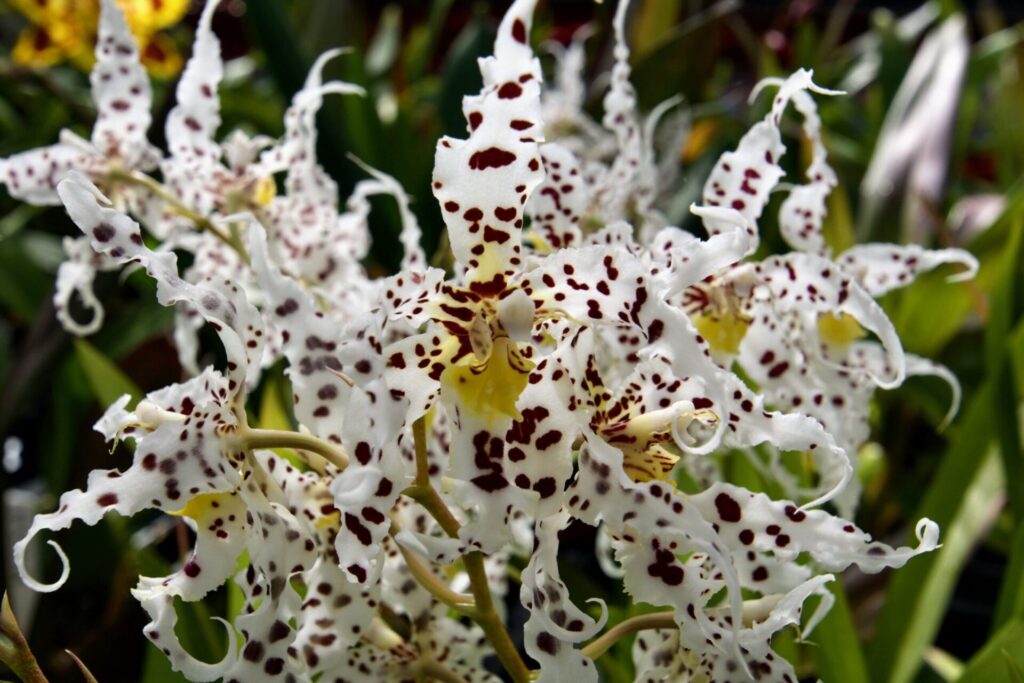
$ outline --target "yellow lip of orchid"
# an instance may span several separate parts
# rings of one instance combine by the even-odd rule
[[[744,317],[727,311],[721,314],[707,313],[699,313],[693,316],[692,320],[697,330],[715,352],[731,355],[738,353],[741,342],[745,336],[750,323]]]
[[[516,402],[526,385],[535,363],[523,357],[515,342],[505,336],[495,338],[488,358],[475,363],[472,357],[467,361],[449,367],[441,375],[441,385],[454,392],[458,396],[461,409],[496,419],[507,417],[520,419],[521,415],[516,408]]]
[[[818,317],[817,324],[819,335],[823,342],[837,349],[846,349],[854,342],[865,337],[867,333],[854,317],[846,313],[835,315],[825,313]]]

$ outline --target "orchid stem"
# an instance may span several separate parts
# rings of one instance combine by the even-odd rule
[[[633,633],[644,630],[655,629],[675,628],[676,624],[672,610],[639,615],[626,619],[593,640],[581,649],[581,653],[588,658],[595,659],[607,652],[619,639]]]
[[[493,647],[500,661],[515,683],[529,683],[530,672],[495,609],[484,565],[482,553],[475,551],[463,555],[464,568],[469,578],[475,606],[469,616],[478,624]],[[432,515],[449,537],[457,538],[461,525],[430,482],[427,451],[425,418],[421,417],[413,425],[416,469],[415,484],[406,490],[405,494],[413,498]]]
[[[439,663],[433,660],[422,660],[418,665],[418,673],[425,678],[438,681],[442,683],[467,683],[466,679],[457,673],[446,668]]]
[[[145,188],[166,203],[175,213],[192,222],[200,229],[212,234],[237,252],[242,260],[249,264],[249,257],[244,244],[237,234],[233,235],[226,234],[209,219],[186,206],[181,200],[169,192],[166,187],[151,177],[137,170],[130,171],[116,170],[110,173],[109,177],[111,181],[131,184]]]
[[[437,599],[451,608],[466,614],[473,615],[475,605],[473,596],[455,592],[437,577],[416,553],[406,548],[396,541],[398,547],[411,573],[416,580]],[[397,531],[397,524],[393,519],[391,536],[394,536]]]
[[[280,430],[246,428],[238,432],[238,439],[244,449],[268,448],[288,448],[316,453],[339,469],[344,469],[348,464],[348,457],[341,449],[323,440],[309,434]]]

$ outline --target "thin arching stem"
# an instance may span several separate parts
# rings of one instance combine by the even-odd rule
[[[463,556],[464,568],[469,578],[475,606],[469,615],[478,624],[493,647],[500,661],[515,683],[527,683],[530,679],[530,672],[517,649],[496,610],[486,574],[483,553],[472,552]],[[405,491],[430,513],[449,536],[457,537],[461,526],[430,482],[427,452],[425,419],[421,418],[413,425],[416,469],[415,484]]]
[[[581,653],[589,658],[596,659],[605,653],[620,639],[628,635],[642,630],[676,628],[676,624],[674,620],[674,614],[671,610],[654,613],[639,615],[626,619],[593,640],[581,649]]]
[[[238,431],[237,438],[241,447],[245,449],[268,448],[288,448],[316,453],[338,468],[343,470],[348,464],[348,457],[346,453],[336,446],[309,434],[280,430],[246,428]]]
[[[428,680],[434,680],[443,683],[468,683],[466,679],[457,673],[446,668],[441,664],[433,660],[423,660],[419,662],[417,667],[419,675]]]
[[[243,241],[236,235],[227,234],[206,217],[189,208],[176,197],[163,185],[151,177],[137,170],[128,171],[116,170],[109,173],[110,181],[131,184],[145,188],[168,205],[173,212],[192,222],[201,230],[212,234],[236,251],[245,263],[249,263],[249,257]]]
[[[406,548],[396,541],[398,547],[413,577],[427,590],[440,601],[450,607],[467,614],[473,614],[474,600],[473,596],[455,592],[435,575],[421,558],[414,552]],[[391,536],[395,535],[398,529],[397,522],[392,520]]]

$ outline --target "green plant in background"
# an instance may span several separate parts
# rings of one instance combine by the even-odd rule
[[[488,675],[490,651],[511,679],[1016,680],[1020,675],[1020,193],[1012,183],[1020,148],[1005,122],[1017,106],[1019,34],[990,9],[978,15],[987,35],[973,47],[955,6],[928,5],[898,22],[882,12],[864,37],[840,46],[853,3],[839,4],[822,27],[781,14],[763,44],[727,2],[685,18],[680,2],[622,4],[605,42],[614,49],[603,102],[578,32],[541,90],[529,3],[516,3],[483,64],[481,88],[474,61],[491,48],[487,19],[473,15],[435,77],[430,62],[442,41],[452,3],[434,3],[425,22],[408,30],[397,5],[381,13],[367,46],[360,8],[341,2],[295,10],[256,0],[246,6],[277,87],[293,95],[280,139],[281,99],[259,97],[269,84],[241,86],[226,74],[208,5],[167,118],[167,153],[150,145],[150,93],[125,26],[107,2],[92,85],[100,115],[89,140],[65,133],[57,146],[0,161],[0,175],[14,198],[63,204],[86,237],[67,238],[56,279],[56,316],[71,331],[96,335],[34,347],[55,312],[42,305],[60,255],[47,231],[23,227],[60,214],[17,207],[3,220],[6,326],[34,318],[33,330],[16,334],[28,362],[6,368],[4,420],[38,391],[39,368],[62,355],[46,437],[26,450],[55,492],[85,480],[73,459],[75,435],[92,400],[111,408],[96,426],[113,443],[135,443],[131,468],[90,474],[86,490],[67,493],[31,531],[153,507],[172,514],[103,521],[98,536],[67,535],[77,577],[117,562],[110,599],[132,592],[151,616],[143,680],[466,679]],[[980,540],[1008,557],[991,638],[968,663],[934,646],[957,580]],[[727,26],[763,77],[814,66],[817,80],[849,94],[812,99],[808,72],[761,84],[778,96],[747,134],[730,72],[715,62],[717,32]],[[291,21],[306,22],[337,43],[335,25],[349,30],[358,55],[320,60],[306,76]],[[887,537],[920,520],[916,551],[878,543],[840,517],[813,509],[826,501]],[[870,571],[906,563],[890,584],[825,574],[854,563]],[[5,118],[16,131],[33,88],[2,84],[18,94]],[[594,539],[605,580],[573,567]],[[163,345],[147,341],[173,327],[183,384]],[[964,415],[938,437],[963,380]],[[29,661],[15,624],[6,661]],[[905,375],[936,375],[954,388],[932,392],[931,379],[902,382]],[[80,543],[100,543],[110,557],[89,561]],[[868,240],[910,240],[940,245],[935,251]],[[209,624],[211,614],[232,624],[226,638]],[[17,545],[21,569],[33,556],[27,541]],[[49,97],[67,86],[39,76]],[[127,270],[126,288],[101,272]],[[323,78],[337,68],[358,86]],[[604,601],[599,610],[575,607],[582,598]],[[24,134],[11,135],[18,151],[32,145]]]

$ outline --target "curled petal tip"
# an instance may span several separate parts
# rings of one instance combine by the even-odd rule
[[[42,583],[32,577],[25,566],[25,554],[28,543],[34,538],[34,534],[27,537],[15,545],[14,550],[15,563],[22,581],[26,586],[38,592],[46,593],[53,592],[62,587],[69,577],[70,571],[70,563],[65,553],[58,543],[52,540],[46,541],[57,553],[62,565],[61,574],[57,580],[51,583]]]
[[[940,530],[938,524],[928,518],[923,518],[917,522],[915,530],[916,535],[919,542],[919,551],[922,552],[940,548],[939,539]]]

